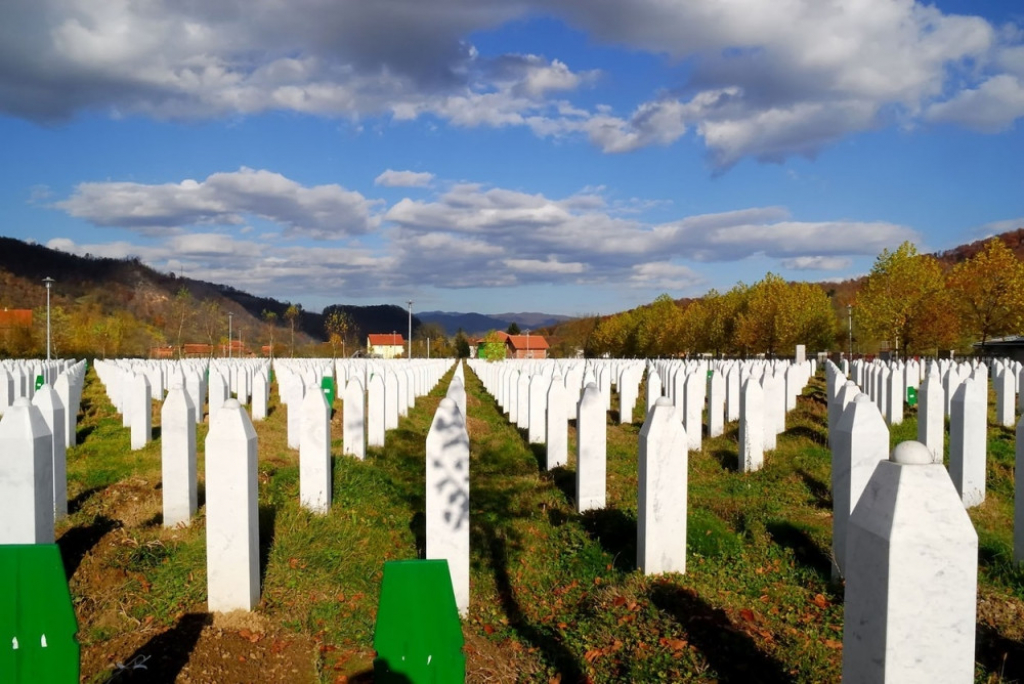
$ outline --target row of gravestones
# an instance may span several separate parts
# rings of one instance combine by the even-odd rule
[[[833,443],[834,573],[847,578],[843,676],[849,681],[972,681],[973,670],[977,556],[977,538],[952,479],[922,443],[905,443],[888,455],[889,432],[875,399],[858,391],[842,409],[829,440]],[[685,572],[687,458],[693,443],[688,438],[684,417],[680,420],[678,401],[649,390],[650,407],[639,438],[638,566],[644,573]],[[762,362],[739,364],[741,393],[740,403],[741,441],[749,395],[775,381],[775,371]],[[586,403],[602,409],[599,388],[591,383],[584,389],[577,415],[582,446],[586,429],[604,433],[604,416],[587,418]],[[648,368],[648,389],[671,371],[662,363],[658,369]],[[785,406],[789,400],[789,391],[773,400]],[[675,383],[685,396],[688,380]],[[585,467],[585,450],[581,447],[579,466]],[[705,371],[699,364],[688,375]],[[828,367],[827,374],[840,373],[836,367]],[[876,371],[865,367],[864,379]],[[727,377],[730,370],[722,367],[716,369]],[[587,496],[581,486],[578,497]]]
[[[55,542],[54,524],[68,512],[66,464],[66,449],[75,443],[76,420],[85,374],[85,361],[60,361],[45,363],[6,360],[0,372],[0,386],[6,386],[10,403],[3,406],[3,417],[0,421],[0,544],[47,544]],[[11,378],[28,377],[33,372],[40,383],[6,383]],[[56,389],[46,382],[47,377],[52,378]]]
[[[965,508],[979,504],[979,493],[969,474],[981,469],[981,499],[984,495],[987,370],[982,363],[940,365],[935,362],[920,365],[924,378],[920,385],[919,432],[928,434],[930,418],[939,417],[937,442],[903,442],[889,455],[889,426],[899,422],[906,394],[890,390],[895,376],[908,386],[906,366],[878,361],[853,370],[851,375],[880,389],[872,396],[834,364],[827,362],[826,375],[832,457],[833,528],[833,576],[845,578],[843,677],[847,681],[973,682],[974,671],[978,538]],[[942,434],[946,391],[950,391],[950,470],[944,468]],[[971,441],[963,438],[967,432],[976,436]]]
[[[666,396],[673,406],[675,418],[682,423],[688,437],[688,449],[701,449],[704,415],[709,438],[721,435],[726,421],[740,420],[740,467],[744,472],[760,469],[765,451],[775,449],[776,436],[785,430],[785,412],[795,407],[796,398],[816,371],[816,362],[708,360],[691,362],[618,360],[546,361],[469,362],[487,388],[514,424],[527,431],[529,443],[546,444],[548,469],[567,464],[567,421],[574,416],[580,421],[578,455],[583,455],[577,474],[582,491],[577,499],[580,511],[604,505],[604,438],[605,412],[611,408],[611,389],[614,384],[619,394],[619,422],[631,422],[641,377],[647,370],[646,406],[653,406],[657,398]],[[595,385],[589,396],[586,390],[591,385]]]
[[[210,611],[251,610],[259,600],[258,560],[257,469],[258,440],[252,422],[241,401],[250,387],[255,397],[268,378],[269,368],[265,362],[242,360],[217,360],[209,365],[208,385],[215,388],[210,394],[210,428],[206,441],[206,501],[208,597]],[[106,368],[101,376],[117,377],[126,407],[131,410],[131,391],[170,366],[168,380],[171,388],[161,406],[162,478],[164,526],[187,524],[197,510],[196,469],[196,429],[202,405],[193,402],[184,378],[197,368],[181,368],[178,362],[145,362],[115,362],[123,368],[118,373]],[[331,503],[330,410],[321,382],[334,367],[330,362],[278,360],[273,365],[284,388],[283,401],[296,383],[304,389],[300,400],[293,393],[287,407],[290,422],[297,423],[300,478],[300,505],[316,513],[328,513]],[[366,399],[358,373],[352,373],[342,394],[346,453],[365,458],[365,421]],[[414,362],[424,381],[411,386],[413,393],[428,392],[446,371],[447,361]],[[229,382],[238,388],[238,399],[228,397]],[[131,418],[132,426],[147,421],[138,414]],[[378,377],[384,374],[377,365]]]

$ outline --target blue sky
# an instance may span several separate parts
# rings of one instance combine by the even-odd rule
[[[923,252],[943,249],[1024,225],[1024,7],[1016,2],[940,2],[932,6],[901,0],[693,0],[688,2],[588,0],[393,0],[368,3],[346,0],[171,1],[9,0],[0,6],[0,192],[4,234],[80,254],[139,257],[150,265],[319,309],[330,303],[415,303],[414,310],[603,314],[648,302],[662,292],[681,298],[760,279],[769,270],[795,280],[843,279],[865,273],[881,250],[911,239]]]

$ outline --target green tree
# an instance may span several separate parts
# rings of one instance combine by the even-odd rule
[[[261,314],[261,317],[266,324],[269,331],[269,338],[270,356],[274,356],[274,337],[277,326],[278,319],[278,315],[276,312],[264,309]]]
[[[345,312],[339,309],[334,309],[329,312],[325,318],[325,331],[328,336],[328,340],[332,348],[332,354],[336,359],[336,349],[339,344],[343,347],[343,358],[345,355],[345,350],[346,338],[352,327],[352,321],[349,315]]]
[[[506,331],[508,335],[517,335],[521,334],[521,329],[515,321],[511,322]]]
[[[964,331],[978,338],[982,344],[992,337],[1020,332],[1024,312],[1024,266],[1000,238],[991,238],[975,256],[957,265],[950,274],[948,281],[949,289],[957,306]]]
[[[856,320],[862,331],[872,338],[889,342],[893,348],[912,354],[952,345],[958,337],[957,322],[945,290],[946,284],[940,265],[933,257],[919,254],[912,243],[906,241],[893,251],[886,249],[878,256],[865,284],[856,297]]]
[[[291,336],[290,341],[290,356],[294,358],[295,346],[295,328],[301,314],[301,305],[295,304],[290,304],[284,314],[284,319],[289,322]]]
[[[506,346],[503,339],[496,331],[492,330],[485,337],[481,344],[480,356],[489,361],[496,361],[505,359],[507,354],[506,350]]]
[[[767,273],[764,279],[750,288],[744,311],[737,316],[736,337],[740,345],[751,352],[772,355],[787,353],[798,344],[805,344],[812,349],[829,349],[834,342],[836,326],[835,318],[829,297],[819,286],[806,283],[788,283],[777,274]]]
[[[468,358],[470,354],[470,349],[468,340],[461,327],[456,334],[454,346],[455,346],[455,351],[457,358]]]
[[[176,325],[175,348],[180,358],[182,347],[182,339],[183,331],[187,323],[193,316],[195,312],[195,304],[194,299],[191,293],[186,287],[182,286],[178,291],[171,303],[172,317],[172,321]]]

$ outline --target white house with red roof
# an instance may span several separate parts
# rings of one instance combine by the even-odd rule
[[[392,333],[388,334],[369,334],[367,344],[367,355],[371,357],[375,357],[387,359],[404,357],[406,354],[405,341],[402,335],[397,333]]]

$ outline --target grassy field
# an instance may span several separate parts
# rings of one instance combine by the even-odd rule
[[[464,626],[469,682],[604,682],[609,681],[838,682],[842,650],[842,587],[830,581],[831,506],[829,453],[826,447],[824,381],[812,380],[760,473],[737,473],[737,425],[690,454],[688,573],[647,579],[636,572],[637,443],[644,407],[636,407],[633,425],[608,425],[608,508],[578,516],[574,507],[575,465],[543,473],[543,448],[527,445],[524,434],[509,424],[473,373],[466,371],[471,452],[471,608]],[[160,441],[138,452],[129,451],[129,436],[90,370],[79,425],[79,445],[69,452],[70,515],[57,529],[79,621],[84,681],[348,682],[371,681],[372,641],[382,564],[387,560],[419,557],[424,547],[424,438],[450,375],[388,434],[385,449],[370,449],[365,463],[341,455],[340,401],[334,416],[334,503],[328,516],[311,515],[298,507],[298,454],[285,445],[285,409],[272,400],[270,418],[258,424],[262,595],[256,612],[213,617],[205,612],[205,550],[203,508],[190,527],[166,530],[160,525]],[[988,501],[971,512],[980,540],[977,682],[1024,680],[1024,577],[1012,562],[1013,431],[989,426]],[[914,412],[892,432],[893,444],[916,435]],[[199,474],[202,481],[205,426],[199,428]]]

